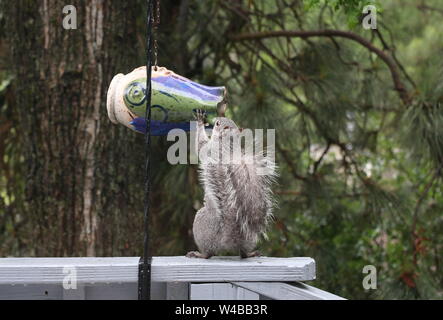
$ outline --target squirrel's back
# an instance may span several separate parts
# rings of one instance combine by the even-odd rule
[[[200,168],[201,176],[205,191],[205,201],[216,210],[215,214],[221,216],[223,221],[227,224],[223,230],[231,234],[232,238],[237,238],[237,232],[243,239],[256,243],[260,234],[266,235],[265,233],[268,222],[272,216],[272,212],[274,205],[273,195],[271,185],[276,176],[275,164],[268,153],[267,158],[260,154],[247,154],[243,153],[241,158],[226,164],[220,163],[209,163],[201,164]]]

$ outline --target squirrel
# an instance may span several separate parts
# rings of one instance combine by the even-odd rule
[[[233,148],[231,136],[236,137],[241,136],[243,129],[239,128],[233,120],[223,117],[214,118],[214,125],[210,139],[206,134],[204,121],[205,115],[204,111],[196,110],[197,129],[195,136],[195,146],[200,157],[199,176],[204,188],[204,205],[196,214],[193,225],[194,240],[199,250],[188,252],[186,256],[207,259],[221,252],[234,252],[239,253],[241,258],[260,256],[259,252],[254,250],[261,234],[266,238],[266,228],[272,216],[272,211],[275,203],[272,192],[271,187],[276,177],[275,163],[269,157],[265,157],[261,154],[251,155],[241,151],[242,158],[238,162],[233,161],[225,163],[222,159],[215,159],[215,155],[231,155]],[[201,152],[205,152],[209,155],[206,159],[202,159]],[[267,174],[260,174],[259,169],[265,169]]]

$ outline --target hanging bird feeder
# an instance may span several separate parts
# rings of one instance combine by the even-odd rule
[[[150,122],[152,135],[156,136],[165,135],[172,129],[178,128],[188,131],[190,130],[190,121],[194,120],[194,115],[197,109],[205,111],[209,125],[215,117],[224,115],[226,108],[226,96],[227,92],[225,87],[215,87],[202,85],[175,73],[167,68],[153,66],[151,72],[151,118]],[[113,79],[109,87],[107,97],[107,104],[108,116],[113,123],[120,123],[137,132],[146,133],[146,120],[145,116],[147,104],[146,83],[146,67],[142,66],[125,75],[117,74]]]

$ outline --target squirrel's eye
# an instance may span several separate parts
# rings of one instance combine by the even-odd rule
[[[216,121],[216,126],[219,126],[220,125],[220,121]]]

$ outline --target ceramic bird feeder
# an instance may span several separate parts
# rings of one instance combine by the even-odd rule
[[[214,87],[202,85],[181,76],[163,67],[157,67],[156,71],[153,66],[151,78],[152,91],[151,96],[151,135],[166,135],[171,129],[178,128],[189,130],[190,126],[190,121],[194,120],[195,111],[199,109],[206,111],[208,123],[212,123],[213,119],[218,116],[223,116],[226,108],[226,87]],[[140,67],[125,75],[120,73],[113,77],[107,93],[107,109],[110,120],[114,123],[120,123],[137,132],[146,133],[146,121],[145,117],[146,107],[146,67]]]

